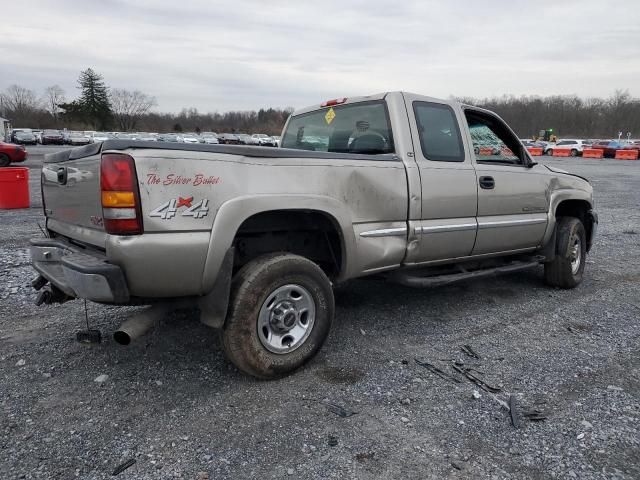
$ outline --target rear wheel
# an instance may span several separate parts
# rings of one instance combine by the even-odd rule
[[[573,158],[574,157],[578,156],[578,150],[576,149],[571,149],[570,154]]]
[[[570,217],[560,217],[558,221],[556,235],[556,254],[554,260],[544,265],[544,274],[546,283],[551,286],[568,289],[573,288],[580,284],[582,280],[586,259],[586,235],[584,227],[582,223],[578,218]]]
[[[1,154],[0,152],[0,167],[6,167],[10,165],[10,158],[5,154]]]
[[[549,149],[548,151],[547,149],[547,155],[552,156],[553,156],[553,149]]]
[[[313,357],[320,349],[328,335],[334,317],[334,300],[331,282],[317,265],[304,257],[286,253],[277,253],[256,258],[243,267],[235,276],[232,282],[230,308],[222,334],[223,346],[228,359],[244,372],[257,378],[268,379],[280,377],[292,372]]]

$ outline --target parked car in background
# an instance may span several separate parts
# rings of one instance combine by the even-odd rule
[[[194,144],[201,143],[199,139],[195,134],[190,133],[186,133],[181,136],[184,143]]]
[[[55,144],[58,145],[64,145],[64,138],[59,130],[46,129],[42,133],[41,145]]]
[[[68,143],[73,146],[84,145],[91,143],[91,139],[82,132],[69,132]]]
[[[214,132],[204,132],[200,134],[205,144],[218,144],[219,142],[217,136]]]
[[[149,133],[143,132],[137,134],[137,140],[142,141],[157,141],[157,137]]]
[[[36,145],[37,141],[36,137],[33,133],[26,131],[20,131],[15,133],[14,139],[14,143],[22,145]]]
[[[575,157],[581,155],[584,148],[583,140],[569,139],[561,139],[556,142],[555,145],[548,144],[543,154],[549,155],[553,155],[554,149],[570,149],[570,156]]]
[[[240,144],[249,145],[259,145],[259,141],[250,135],[242,133],[243,134],[236,134],[240,141]]]
[[[114,136],[106,132],[93,132],[92,136],[91,137],[92,143],[97,143],[105,141],[114,138]]]
[[[175,143],[180,142],[179,137],[175,134],[161,134],[157,137],[157,141]]]
[[[521,139],[522,142],[525,147],[530,148],[542,148],[544,152],[545,147],[546,148],[547,144],[543,142],[528,140],[530,139]]]
[[[37,143],[41,143],[42,141],[42,130],[38,129],[33,129],[32,132],[36,138]]]
[[[26,160],[27,156],[26,150],[24,146],[6,142],[0,141],[0,167],[8,167],[11,163],[16,162],[22,162]]]
[[[223,133],[219,135],[218,136],[218,140],[220,144],[233,144],[237,145],[240,144],[240,140],[235,134],[227,133]]]
[[[273,136],[270,138],[272,138],[275,144],[275,146],[279,147],[280,146],[280,142],[281,138],[280,136]]]
[[[603,157],[608,158],[614,158],[617,150],[623,149],[625,145],[623,142],[618,141],[606,140],[602,140],[604,141],[599,141],[593,144],[591,148],[603,150]]]
[[[265,134],[253,134],[252,137],[258,141],[258,145],[263,146],[276,146],[276,145],[273,139],[269,136]]]
[[[20,132],[26,132],[33,133],[32,129],[28,128],[13,128],[11,131],[10,138],[11,142],[15,143],[15,136]]]

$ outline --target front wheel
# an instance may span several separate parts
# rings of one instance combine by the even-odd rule
[[[303,257],[287,253],[277,253],[258,257],[241,268],[232,281],[230,307],[222,334],[223,346],[228,359],[244,372],[257,378],[266,379],[281,377],[295,370],[312,358],[319,350],[328,336],[334,315],[334,299],[331,283],[323,271],[313,262]]]
[[[11,162],[9,157],[5,154],[0,153],[0,167],[5,167],[9,166]]]
[[[549,149],[548,151],[547,149],[547,155],[549,156],[553,156],[553,149]]]
[[[586,259],[586,235],[584,226],[578,218],[570,217],[560,217],[558,221],[556,235],[556,254],[554,260],[544,265],[544,271],[545,281],[548,285],[566,289],[573,288],[580,284],[582,280]]]

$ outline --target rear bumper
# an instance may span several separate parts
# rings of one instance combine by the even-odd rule
[[[31,246],[30,250],[33,267],[37,271],[53,285],[69,296],[98,302],[111,303],[124,303],[128,301],[130,296],[125,277],[120,267],[107,262],[106,257],[96,252],[85,253],[81,249],[56,239],[40,238],[31,240]]]

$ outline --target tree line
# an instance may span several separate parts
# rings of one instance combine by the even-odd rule
[[[58,85],[47,87],[39,97],[34,91],[18,85],[12,85],[0,94],[0,116],[9,119],[15,127],[50,128],[67,128],[71,130],[101,130],[168,132],[196,131],[235,132],[279,134],[293,108],[271,108],[254,111],[232,111],[221,113],[201,113],[195,108],[185,108],[178,113],[160,113],[152,111],[157,104],[156,98],[137,90],[109,88],[100,74],[89,68],[80,73],[78,80],[79,96],[71,101],[67,100],[66,92]],[[625,137],[628,131],[634,139],[640,137],[640,99],[632,97],[628,91],[618,90],[608,98],[583,98],[575,95],[531,96],[506,96],[482,99],[458,98],[461,102],[482,107],[497,112],[522,138],[536,136],[540,130],[553,129],[555,134],[562,137],[616,138],[621,131]]]
[[[568,138],[617,138],[620,131],[625,139],[628,132],[632,138],[640,138],[640,99],[632,97],[628,91],[616,90],[614,94],[608,98],[582,98],[575,95],[561,96],[557,95],[544,97],[534,96],[506,96],[488,99],[458,98],[463,103],[474,105],[491,110],[500,115],[521,138],[530,138],[541,130],[552,129],[557,136]]]
[[[279,134],[283,126],[293,109],[269,108],[256,111],[232,111],[221,113],[201,113],[195,108],[185,108],[179,113],[158,113],[151,110],[157,105],[156,98],[137,90],[109,88],[100,74],[89,68],[80,73],[78,80],[79,96],[75,99],[68,102],[66,93],[58,84],[46,88],[40,97],[34,91],[15,84],[0,93],[0,116],[9,119],[14,127],[45,128],[77,130],[175,132],[198,132],[205,131]]]

